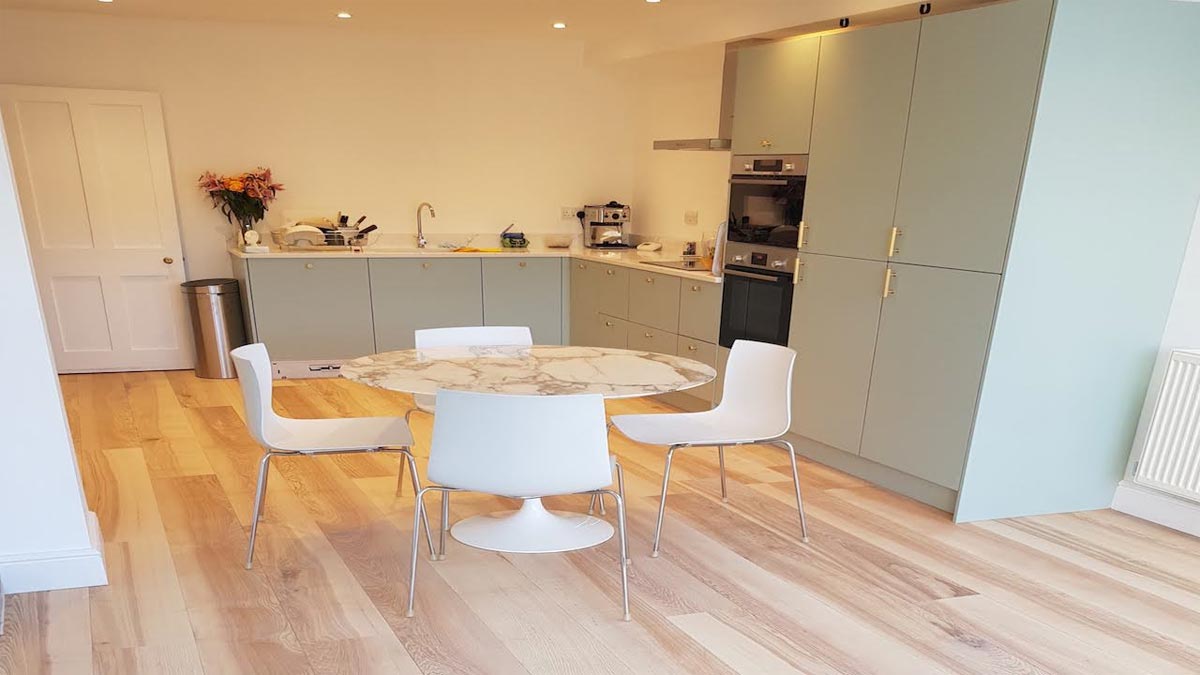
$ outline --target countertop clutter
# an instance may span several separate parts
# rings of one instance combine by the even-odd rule
[[[367,247],[360,252],[345,249],[329,250],[311,249],[283,250],[272,247],[269,253],[248,253],[238,248],[230,248],[230,255],[243,259],[373,259],[395,258],[404,259],[453,258],[504,258],[508,257],[567,258],[602,263],[710,283],[720,283],[721,279],[710,272],[675,269],[646,263],[679,260],[678,255],[629,249],[623,250],[599,250],[573,247],[567,248],[532,247],[525,249],[512,249],[500,251],[485,251],[457,252],[451,249],[433,248],[420,249],[414,248]]]

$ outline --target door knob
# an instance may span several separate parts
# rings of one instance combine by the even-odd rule
[[[173,264],[174,260],[172,257],[165,257],[161,260],[166,264],[169,264],[167,265]]]

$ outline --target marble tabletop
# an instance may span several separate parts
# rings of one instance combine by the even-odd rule
[[[395,351],[361,357],[343,364],[340,372],[343,377],[375,387],[414,394],[435,395],[439,388],[491,393],[559,395],[592,393],[609,398],[639,397],[684,390],[702,385],[716,378],[715,369],[697,361],[672,355],[621,349],[575,346],[489,346],[485,347],[456,347]]]

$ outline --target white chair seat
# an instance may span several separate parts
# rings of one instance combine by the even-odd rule
[[[385,417],[365,417],[361,418],[326,419],[306,419],[280,418],[279,434],[272,439],[271,446],[278,450],[308,454],[318,454],[324,452],[340,452],[358,450],[369,450],[382,447],[396,448],[409,447],[413,444],[413,437],[403,418]]]
[[[772,438],[782,434],[786,429],[773,433],[763,433],[763,425],[753,418],[727,415],[714,410],[694,413],[625,415],[612,416],[611,422],[621,433],[632,440],[645,444],[669,446],[682,444],[707,446],[730,445]]]

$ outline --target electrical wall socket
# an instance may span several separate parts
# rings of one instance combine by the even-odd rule
[[[576,219],[576,213],[581,209],[577,207],[567,206],[562,206],[560,209],[560,218],[563,220],[572,220]]]
[[[699,212],[696,210],[685,210],[683,220],[685,225],[694,226],[698,225],[699,217]]]

